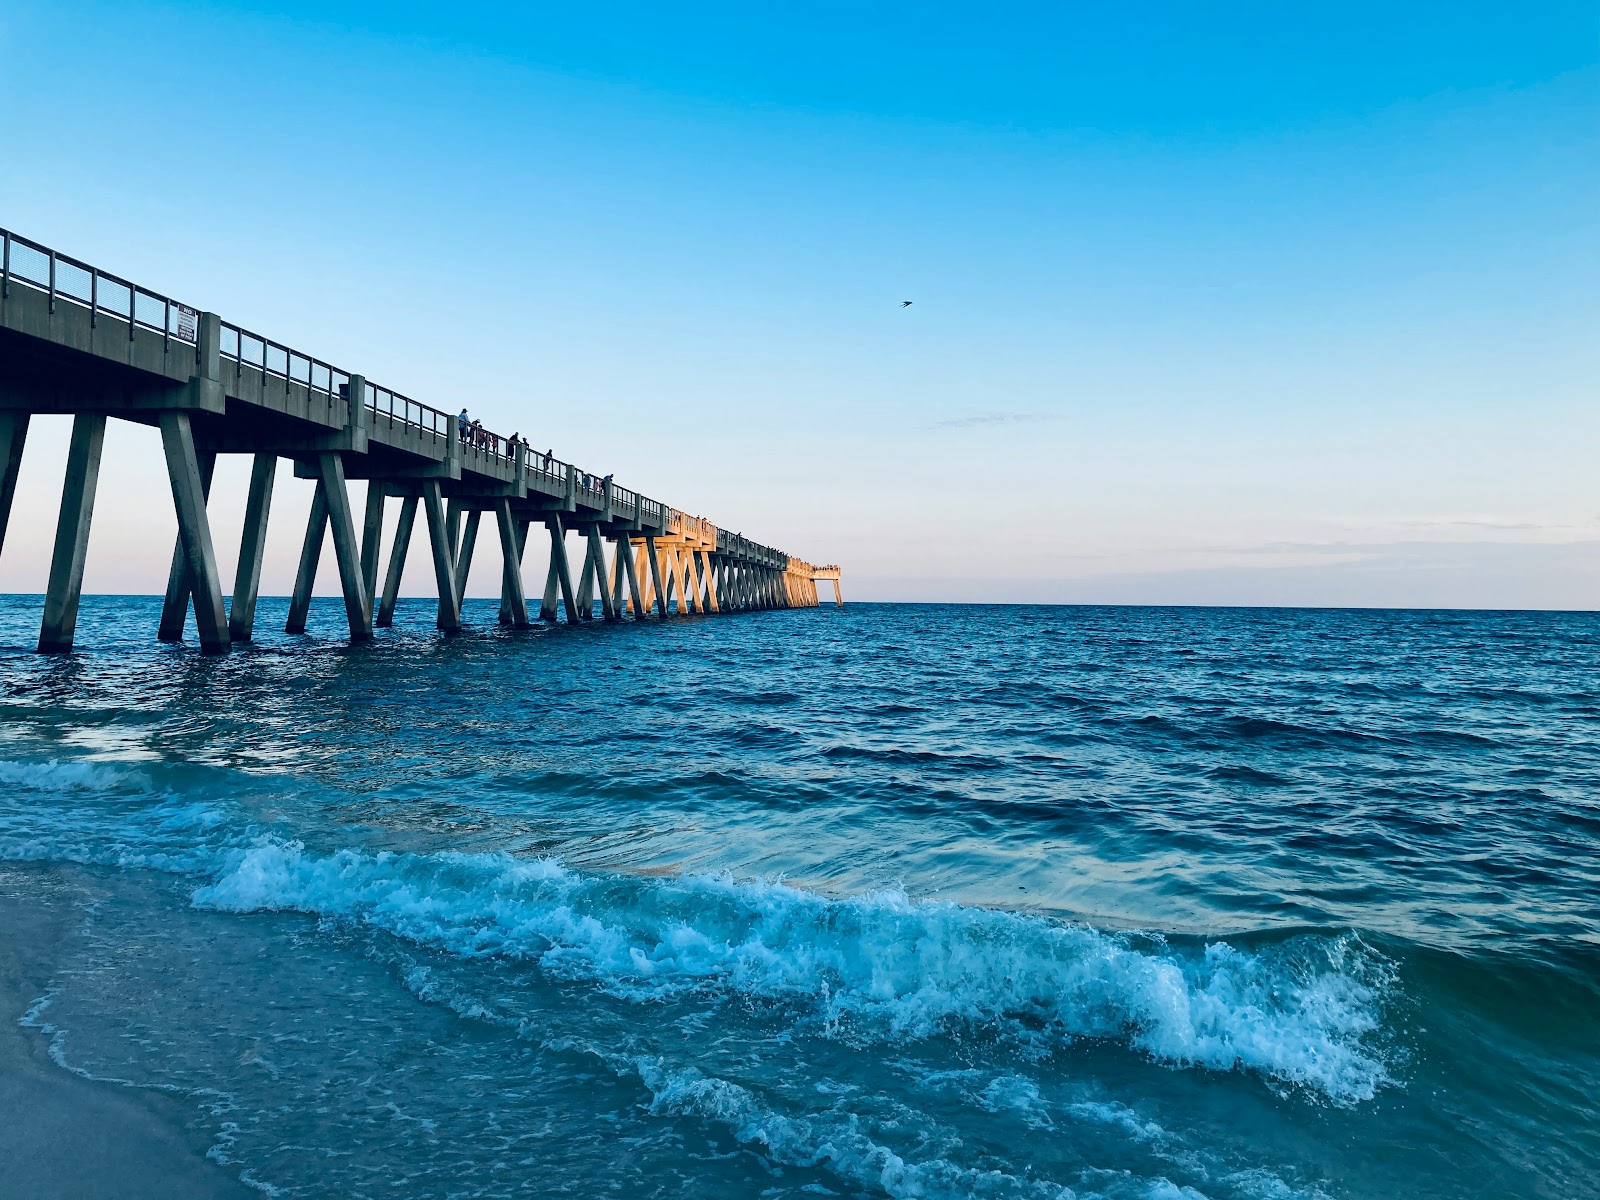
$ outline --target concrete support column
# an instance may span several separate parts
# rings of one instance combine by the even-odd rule
[[[497,507],[496,514],[503,560],[502,598],[503,608],[509,599],[510,624],[518,629],[530,626],[525,597],[520,563],[522,548],[516,524],[511,514],[509,500],[501,499]]]
[[[617,537],[613,542],[609,579],[613,610],[616,615],[615,619],[620,620],[628,608],[628,598],[626,588],[626,572],[623,564],[628,555],[628,545],[626,537]]]
[[[618,551],[626,576],[627,586],[633,614],[636,620],[643,619],[647,614],[646,605],[642,596],[636,558],[631,540],[625,538],[618,541]]]
[[[499,617],[500,623],[517,627],[525,627],[531,624],[527,608],[524,579],[522,575],[521,566],[526,546],[529,521],[509,516],[509,501],[504,501],[508,516],[511,521],[515,550],[515,583],[520,602],[520,621],[517,615],[518,604],[512,598],[512,580],[509,572],[503,570],[501,606]],[[520,441],[516,452],[520,455],[522,449]]]
[[[315,580],[328,521],[328,511],[323,483],[319,480],[315,486],[307,527],[284,631],[290,634],[304,634]]]
[[[448,633],[459,632],[461,628],[460,599],[455,584],[454,543],[450,535],[439,483],[435,480],[427,480],[422,483],[420,501],[425,513],[438,595],[437,628]]]
[[[3,547],[31,416],[24,412],[0,412],[0,551]]]
[[[574,623],[579,619],[577,615],[578,607],[571,579],[570,566],[566,551],[565,528],[560,516],[554,514],[546,519],[551,538],[551,557],[544,604],[541,609],[541,619],[552,622],[556,621],[556,594],[559,589],[561,603],[565,607],[567,623]]]
[[[635,573],[639,580],[642,604],[636,615],[641,619],[648,616],[655,603],[655,591],[652,577],[646,559],[647,551],[643,538],[634,546],[634,561]]]
[[[673,571],[675,576],[679,610],[680,613],[698,612],[694,588],[691,555],[687,548],[681,545],[674,548],[673,555]]]
[[[398,592],[414,529],[418,498],[414,496],[407,496],[403,499],[392,547],[381,601],[373,623],[378,627],[392,627]]]
[[[448,534],[452,565],[459,560],[459,550],[461,534],[462,508],[459,501],[452,499],[447,502],[447,521],[446,525]]]
[[[365,594],[370,599],[377,595],[377,582],[378,566],[381,550],[382,527],[386,495],[383,484],[376,480],[368,480],[361,543],[360,562]]]
[[[78,414],[74,419],[59,517],[38,647],[41,653],[70,652],[73,643],[106,421],[104,414]]]
[[[678,546],[670,545],[665,548],[665,574],[670,600],[676,599],[677,615],[685,615],[689,610],[682,579],[682,573]]]
[[[229,632],[232,642],[250,642],[252,637],[270,508],[277,468],[277,456],[269,453],[258,453],[254,458],[229,617]]]
[[[584,558],[576,594],[579,619],[583,621],[592,620],[595,571],[592,548],[586,531],[584,535]]]
[[[159,419],[188,581],[194,595],[197,630],[202,653],[219,654],[229,651],[230,641],[217,564],[206,509],[206,491],[195,447],[189,413],[181,411],[164,411]]]
[[[162,612],[158,626],[158,640],[165,642],[178,642],[182,641],[193,583],[181,531],[176,537],[169,570],[169,577]],[[201,489],[202,503],[207,502],[214,475],[216,453],[202,452],[197,455]]]
[[[558,617],[558,595],[559,591],[558,574],[553,535],[544,591],[540,611],[540,620],[553,623]]]
[[[713,554],[702,551],[700,556],[702,564],[702,572],[706,596],[705,595],[706,610],[712,613],[720,612],[716,579],[712,563]]]
[[[683,592],[688,596],[692,610],[696,613],[703,613],[701,581],[699,577],[697,556],[691,548],[685,546],[680,549],[679,556],[681,577],[683,581]]]
[[[352,641],[370,640],[372,634],[372,604],[364,583],[360,551],[357,541],[341,455],[334,452],[324,452],[318,455],[319,471]]]
[[[588,531],[589,553],[593,568],[593,573],[600,596],[603,619],[614,622],[620,618],[613,591],[607,584],[605,569],[604,542],[601,534],[597,526],[591,526]]]
[[[456,584],[456,593],[464,605],[466,586],[480,526],[482,513],[478,508],[467,512],[465,529],[457,552],[455,576]]]
[[[667,589],[669,605],[675,600],[677,615],[685,615],[688,611],[687,602],[683,591],[677,545],[669,545],[663,548],[663,566]]]
[[[654,537],[647,536],[645,542],[651,577],[659,617],[665,619],[668,614],[668,607],[666,591],[663,579],[659,552]]]

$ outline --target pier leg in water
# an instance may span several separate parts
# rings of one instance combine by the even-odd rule
[[[456,593],[464,602],[466,586],[482,516],[481,510],[474,509],[467,513],[465,528],[457,555],[455,580],[456,584]]]
[[[187,561],[187,575],[193,589],[197,629],[202,652],[208,654],[227,653],[230,643],[217,564],[206,509],[206,498],[188,412],[164,411],[160,417],[160,427],[184,556]]]
[[[628,538],[622,536],[613,540],[613,552],[611,556],[610,585],[614,612],[619,620],[628,611],[629,603],[626,586],[626,570],[623,563],[629,556]]]
[[[545,587],[540,610],[540,620],[553,623],[558,617],[558,589],[557,566],[553,545],[547,569]]]
[[[636,618],[641,619],[648,616],[654,603],[654,599],[649,572],[645,562],[646,551],[642,538],[633,542],[632,563],[632,578],[638,586],[641,602],[636,608]]]
[[[350,493],[344,485],[344,460],[332,451],[323,451],[317,458],[317,469],[322,479],[322,490],[328,504],[328,524],[333,535],[333,559],[339,566],[339,586],[344,594],[344,615],[349,622],[351,642],[363,642],[373,634],[373,602],[362,578],[362,547],[355,545],[355,518],[350,512]]]
[[[388,567],[381,603],[375,618],[375,626],[388,627],[392,626],[398,591],[413,531],[418,502],[418,497],[408,496],[403,499]]]
[[[576,595],[578,616],[581,621],[591,620],[593,612],[593,597],[595,577],[595,566],[593,558],[592,546],[586,533],[584,539],[584,560]]]
[[[716,613],[720,611],[715,580],[715,574],[710,555],[705,552],[700,552],[701,571],[705,595],[705,611]]]
[[[305,631],[307,617],[328,520],[328,512],[323,483],[319,480],[315,486],[312,503],[285,629],[286,633],[302,635]]]
[[[437,628],[448,633],[460,632],[461,627],[459,594],[455,588],[454,545],[450,535],[438,481],[429,480],[422,484],[421,503],[425,511],[438,596]]]
[[[255,454],[248,495],[243,530],[229,617],[229,637],[236,642],[251,642],[272,496],[278,461],[274,453]]]
[[[615,538],[613,542],[613,549],[606,577],[615,608],[620,616],[627,611],[627,603],[624,594],[624,577],[621,559],[626,538]]]
[[[635,619],[643,619],[647,614],[646,606],[642,599],[635,555],[631,540],[624,538],[618,542],[618,551],[626,576],[626,580],[633,613]]]
[[[365,594],[370,601],[376,594],[378,563],[381,551],[382,524],[386,497],[383,484],[375,480],[368,480],[361,545],[361,570]]]
[[[73,645],[86,551],[95,497],[106,419],[102,414],[78,414],[74,419],[66,469],[65,480],[38,648],[43,653],[70,651]]]
[[[591,526],[587,534],[592,574],[600,594],[603,618],[608,621],[616,621],[619,617],[611,588],[607,586],[603,538],[597,526]]]
[[[526,519],[513,518],[513,529],[515,537],[517,573],[518,584],[523,588],[522,625],[532,624],[527,614],[525,586],[521,572],[521,566],[526,546],[529,523]],[[514,615],[509,579],[503,577],[500,623],[514,626],[518,625]]]
[[[0,551],[3,547],[31,416],[24,412],[0,413]]]
[[[668,615],[668,600],[663,579],[659,553],[654,537],[646,536],[645,541],[646,551],[649,563],[652,587],[654,592],[659,617],[665,619]]]
[[[462,508],[459,500],[451,499],[447,505],[447,526],[452,562],[459,561],[459,552],[461,528]]]
[[[556,574],[568,624],[578,621],[578,607],[571,577],[569,560],[566,551],[565,526],[558,514],[548,519],[551,536],[552,569]],[[554,614],[548,619],[554,620]]]
[[[158,640],[165,642],[181,642],[183,635],[193,585],[181,533],[176,536],[162,612],[158,626]],[[207,502],[214,475],[216,453],[206,452],[198,455],[202,499]]]
[[[516,523],[511,515],[509,500],[501,499],[497,507],[496,514],[503,559],[502,610],[509,600],[510,616],[508,623],[517,628],[526,628],[529,623],[520,564],[522,550]]]
[[[690,571],[687,548],[674,547],[671,561],[678,602],[679,613],[687,613],[696,611],[690,589]]]
[[[661,547],[660,552],[662,563],[662,587],[661,600],[664,614],[672,612],[674,600],[676,596],[675,585],[675,561],[673,548],[669,545]],[[675,611],[680,614],[685,610],[679,598]]]

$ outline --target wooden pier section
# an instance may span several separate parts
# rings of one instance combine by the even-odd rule
[[[500,623],[569,622],[606,621],[817,606],[817,581],[832,581],[835,603],[842,605],[839,567],[812,565],[553,458],[485,431],[462,434],[455,416],[184,304],[0,229],[0,552],[4,542],[31,415],[70,414],[74,420],[38,649],[54,653],[72,649],[106,423],[109,416],[159,427],[178,527],[158,638],[180,641],[192,603],[202,652],[221,653],[252,638],[264,546],[279,458],[293,459],[295,477],[311,481],[315,491],[285,630],[303,633],[319,562],[330,539],[352,641],[393,623],[400,580],[421,510],[438,598],[436,627],[449,633],[462,629],[462,595],[485,513],[493,523],[503,563]],[[250,454],[253,463],[237,569],[230,593],[223,590],[206,503],[218,454]],[[533,528],[548,531],[552,553],[542,596],[529,600],[521,564]],[[401,505],[386,568],[380,571],[385,506],[392,499]],[[364,511],[354,512],[346,484],[352,478],[369,482]],[[585,546],[576,572],[565,547],[573,531]]]

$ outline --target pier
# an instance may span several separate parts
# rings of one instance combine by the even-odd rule
[[[111,417],[159,427],[178,529],[157,637],[179,642],[192,605],[201,651],[215,655],[251,638],[278,461],[286,457],[315,490],[285,631],[303,633],[318,568],[330,540],[351,639],[360,642],[393,622],[400,580],[421,512],[438,597],[437,628],[460,632],[462,595],[486,513],[492,522],[502,562],[500,623],[521,629],[539,621],[638,620],[819,605],[818,582],[831,582],[835,604],[843,605],[838,566],[816,566],[637,493],[595,474],[484,430],[461,434],[456,417],[369,379],[0,229],[0,553],[4,543],[30,420],[35,414],[69,414],[73,424],[38,650],[59,653],[72,648],[107,419]],[[219,454],[251,455],[254,460],[232,592],[222,586],[206,504]],[[549,533],[551,555],[542,594],[530,597],[521,567],[527,541],[537,527]],[[400,505],[386,566],[380,571],[386,504]],[[346,485],[351,479],[368,482],[364,509],[356,513]],[[576,570],[566,550],[569,532],[584,546]]]

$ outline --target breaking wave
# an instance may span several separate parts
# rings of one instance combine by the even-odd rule
[[[1217,941],[1194,950],[1036,916],[910,898],[899,890],[832,899],[782,884],[706,875],[663,879],[581,874],[551,860],[526,861],[493,854],[308,853],[298,842],[267,841],[225,854],[220,876],[193,894],[199,907],[236,912],[290,910],[355,921],[452,954],[530,960],[552,977],[585,981],[636,1002],[697,994],[797,1006],[823,1035],[858,1041],[908,1040],[971,1030],[999,1037],[1026,1053],[1045,1056],[1082,1037],[1123,1042],[1166,1066],[1248,1071],[1343,1106],[1370,1099],[1389,1079],[1376,1039],[1393,966],[1354,935],[1303,935],[1250,951]]]

